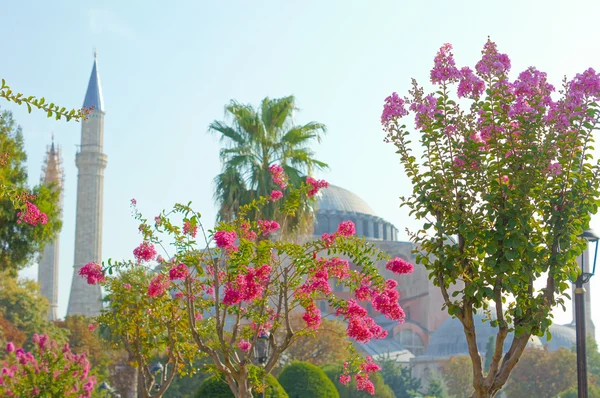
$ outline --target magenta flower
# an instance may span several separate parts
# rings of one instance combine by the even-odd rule
[[[354,235],[356,233],[356,229],[355,224],[351,221],[346,221],[341,223],[340,223],[338,227],[337,233],[342,236],[347,237]]]
[[[163,295],[169,286],[169,279],[163,274],[158,274],[152,279],[149,285],[148,290],[148,295],[151,297],[159,297]]]
[[[275,221],[265,220],[258,220],[257,223],[260,228],[263,235],[266,235],[271,233],[274,232],[280,228],[280,224]]]
[[[476,99],[479,98],[485,89],[485,82],[475,75],[469,67],[463,67],[460,71],[460,81],[458,87],[458,97],[464,97]]]
[[[281,187],[281,189],[285,189],[287,186],[287,182],[288,178],[284,171],[282,167],[274,164],[269,167],[269,171],[270,171],[273,182]]]
[[[270,200],[273,202],[277,201],[283,197],[283,195],[282,191],[276,190],[272,190],[271,194],[270,195]]]
[[[216,243],[219,248],[224,248],[229,249],[233,248],[235,241],[237,238],[237,233],[234,231],[229,232],[227,231],[219,231],[214,234],[214,239]]]
[[[197,234],[198,228],[198,226],[194,225],[191,223],[186,221],[184,224],[183,229],[184,234],[190,235],[191,236],[195,238]]]
[[[251,348],[251,343],[245,340],[246,339],[241,339],[238,343],[238,348],[243,351],[246,352],[248,352]]]
[[[123,284],[123,287],[128,290],[132,289],[131,288],[131,284],[127,283]]]
[[[509,72],[511,67],[511,62],[507,54],[498,53],[496,44],[489,39],[484,46],[482,53],[482,59],[477,63],[475,68],[479,76],[488,77],[492,75],[501,76]]]
[[[133,253],[138,262],[149,261],[153,260],[156,256],[157,252],[153,244],[144,240],[136,249],[134,249]]]
[[[15,347],[13,343],[11,342],[9,342],[6,347],[6,352],[9,353],[13,352],[15,351]]]
[[[306,183],[311,186],[311,188],[308,193],[308,197],[312,197],[318,193],[320,189],[327,188],[329,185],[327,181],[323,180],[317,180],[309,176],[307,177],[306,178]]]
[[[399,97],[397,93],[395,92],[388,96],[385,100],[383,112],[381,118],[381,125],[387,126],[389,122],[393,121],[398,118],[408,115],[408,112],[405,108],[405,100]]]
[[[87,278],[87,284],[93,285],[104,282],[105,280],[104,274],[100,265],[94,262],[88,263],[79,270],[78,273],[81,276]]]
[[[562,166],[561,164],[557,162],[554,162],[550,164],[548,168],[549,173],[554,175],[558,175],[562,174]]]
[[[17,212],[17,218],[18,216],[17,223],[19,224],[23,222],[35,226],[39,224],[46,224],[48,220],[47,215],[43,213],[38,209],[36,205],[30,202],[26,202],[26,208],[25,212]]]
[[[452,52],[452,45],[449,43],[445,43],[440,49],[434,59],[434,66],[430,73],[430,79],[433,84],[441,84],[447,82],[456,82],[460,77],[460,73],[455,64]]]
[[[171,280],[185,280],[189,274],[189,270],[187,266],[185,264],[181,263],[176,266],[172,267],[169,271],[169,276]]]
[[[344,385],[351,381],[351,376],[347,375],[341,375],[339,378],[340,383]]]
[[[397,274],[409,274],[413,272],[414,266],[406,261],[398,257],[397,257],[387,262],[386,266],[386,270],[387,269]]]

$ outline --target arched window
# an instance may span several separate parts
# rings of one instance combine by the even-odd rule
[[[425,350],[423,342],[420,336],[416,333],[410,330],[404,329],[394,335],[394,340],[402,344],[405,349],[406,349],[416,356],[423,354]]]

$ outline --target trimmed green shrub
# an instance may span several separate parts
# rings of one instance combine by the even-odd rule
[[[289,398],[339,398],[340,396],[335,387],[335,386],[323,371],[323,370],[307,362],[295,362],[285,367],[279,377],[279,382],[289,396]]]
[[[340,364],[326,364],[321,367],[327,376],[334,384],[339,394],[340,398],[372,398],[372,395],[364,391],[358,391],[356,388],[356,383],[354,379],[346,385],[340,383],[339,378],[343,371],[343,366]],[[377,372],[370,375],[370,379],[373,383],[375,388],[375,396],[379,398],[395,398],[395,394],[388,385],[386,385],[381,375]]]
[[[195,395],[196,398],[235,398],[229,386],[223,378],[217,375],[218,376],[212,376],[205,380],[197,391]],[[270,374],[264,378],[267,385],[265,392],[265,398],[289,398],[288,395],[275,377]],[[255,392],[253,396],[258,396]]]

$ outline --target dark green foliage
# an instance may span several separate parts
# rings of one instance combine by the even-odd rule
[[[343,372],[343,366],[340,364],[328,364],[321,367],[327,376],[334,384],[339,394],[340,398],[371,398],[372,396],[368,393],[364,391],[358,391],[356,387],[356,382],[353,380],[346,385],[344,385],[339,381],[339,377]],[[370,379],[373,383],[375,388],[375,396],[379,398],[395,398],[395,395],[389,386],[385,384],[382,376],[377,372],[370,375]]]
[[[422,386],[419,379],[412,377],[412,371],[409,367],[403,366],[391,359],[387,358],[388,359],[379,360],[378,363],[382,368],[380,373],[384,381],[391,389],[397,398],[411,398],[416,395],[420,395],[419,391],[421,390]]]
[[[559,398],[578,398],[578,390],[576,385],[568,390],[558,395]],[[589,385],[588,388],[588,397],[591,398],[600,398],[600,387],[599,387],[595,385]]]
[[[442,383],[439,379],[435,378],[429,381],[429,385],[426,394],[427,397],[443,398],[447,396],[443,387]]]
[[[0,118],[0,271],[8,270],[11,274],[15,275],[17,271],[27,266],[43,248],[44,245],[55,237],[61,227],[58,208],[59,194],[58,190],[43,185],[30,190],[26,187],[28,177],[25,165],[27,157],[24,150],[23,136],[21,130],[12,117],[11,112],[3,111]],[[34,226],[24,223],[19,224],[17,214],[19,210],[13,200],[16,192],[32,194],[37,196],[33,203],[48,216],[47,224]]]
[[[325,373],[325,372],[316,366],[306,362],[294,362],[284,368],[279,377],[279,382],[288,394],[290,398],[339,398],[340,396],[335,386]]]
[[[229,386],[223,378],[219,376],[212,376],[204,380],[194,396],[196,398],[235,398]],[[265,392],[265,398],[288,398],[288,395],[275,377],[269,374],[264,378],[267,385]],[[178,398],[185,398],[187,395],[177,395]]]

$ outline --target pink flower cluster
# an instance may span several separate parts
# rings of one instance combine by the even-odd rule
[[[303,314],[302,318],[306,323],[308,328],[315,330],[318,329],[321,323],[321,312],[316,306],[314,302],[312,302],[305,307],[306,312]]]
[[[356,229],[355,224],[351,221],[346,221],[338,224],[338,230],[334,234],[330,234],[326,233],[322,234],[321,239],[324,243],[326,247],[330,247],[338,236],[348,237],[353,235],[356,233]]]
[[[549,165],[548,169],[549,173],[553,175],[558,175],[562,174],[562,165],[558,162],[553,162]]]
[[[264,289],[270,278],[271,268],[269,265],[265,264],[256,268],[247,268],[245,274],[240,273],[236,277],[234,281],[227,282],[225,285],[225,291],[223,299],[223,303],[227,305],[234,305],[239,303],[242,301],[252,301],[262,296]]]
[[[273,202],[277,201],[283,197],[283,195],[282,191],[278,190],[272,190],[271,194],[270,195],[270,200]]]
[[[5,360],[1,362],[0,383],[0,396],[39,396],[39,394],[51,391],[58,396],[70,398],[90,398],[96,382],[95,376],[90,376],[90,364],[85,354],[76,355],[71,352],[68,343],[60,350],[55,340],[50,340],[47,335],[34,334],[32,340],[34,344],[34,353],[25,351],[21,348],[15,349],[14,343],[8,343],[6,349],[7,355]]]
[[[372,304],[374,309],[386,316],[386,318],[393,320],[401,321],[405,318],[405,314],[398,302],[399,298],[399,292],[396,290],[397,282],[391,279],[386,281],[386,287],[382,292],[372,291]]]
[[[388,96],[385,100],[383,112],[381,118],[381,125],[387,126],[391,122],[398,118],[408,115],[408,112],[405,108],[405,100],[399,97],[397,93],[395,92]]]
[[[482,52],[482,58],[476,65],[476,70],[479,75],[483,77],[488,77],[493,75],[498,76],[504,75],[510,71],[511,66],[511,62],[507,54],[502,54],[497,51],[497,47],[495,43],[488,39]]]
[[[184,234],[189,235],[195,238],[197,234],[198,228],[198,226],[188,221],[184,222],[183,230]]]
[[[159,274],[153,277],[149,285],[148,290],[148,295],[151,297],[159,297],[163,295],[168,288],[170,284],[170,282],[167,276],[163,274]]]
[[[237,238],[237,233],[234,231],[217,231],[214,235],[214,239],[216,243],[219,248],[229,249],[233,249],[235,241]]]
[[[138,262],[151,261],[156,258],[157,252],[153,244],[144,240],[138,247],[134,249],[133,253]]]
[[[409,274],[413,272],[414,266],[401,258],[397,257],[387,262],[386,267],[389,270],[397,274]]]
[[[246,341],[245,339],[241,339],[238,343],[238,348],[242,351],[247,352],[250,350],[252,346],[250,342]]]
[[[306,178],[306,183],[311,186],[311,187],[308,193],[308,197],[313,197],[318,193],[320,189],[327,188],[329,185],[327,181],[323,180],[317,180],[309,176],[307,177]]]
[[[437,108],[437,100],[433,95],[428,95],[423,98],[419,100],[412,102],[409,108],[411,111],[415,113],[415,126],[417,129],[421,129],[431,123],[434,119],[436,114],[441,112]]]
[[[357,383],[357,390],[361,391],[362,390],[367,392],[373,396],[375,392],[374,385],[369,378],[369,373],[373,373],[380,370],[382,368],[373,362],[371,356],[367,356],[365,361],[360,366],[360,372],[354,376]]]
[[[277,185],[281,187],[281,189],[285,189],[287,186],[287,182],[288,178],[283,169],[280,165],[274,165],[276,164],[269,166],[269,171],[270,171],[273,182]]]
[[[263,235],[267,235],[273,232],[274,232],[280,228],[280,224],[275,221],[265,220],[258,220],[257,223]]]
[[[184,280],[188,277],[190,273],[188,268],[185,264],[181,263],[176,266],[173,266],[169,271],[169,278],[172,280]]]
[[[245,239],[250,241],[254,241],[257,237],[257,233],[250,229],[252,228],[248,222],[242,222],[240,226],[240,233],[241,237]]]
[[[86,278],[88,284],[93,285],[104,282],[105,281],[105,277],[101,266],[94,262],[90,262],[83,266],[78,272],[79,275]]]
[[[468,67],[463,67],[460,71],[460,81],[458,87],[458,97],[464,97],[476,99],[480,97],[485,89],[485,85],[484,81],[475,75],[472,70]]]
[[[455,64],[452,52],[451,53],[452,47],[451,43],[447,43],[442,46],[434,59],[434,66],[430,73],[430,79],[433,84],[440,84],[448,82],[456,82],[460,77],[460,73]]]
[[[381,326],[377,325],[373,319],[369,317],[366,309],[362,307],[351,298],[346,304],[346,308],[339,308],[336,312],[337,316],[343,315],[348,323],[347,330],[347,335],[359,342],[364,343],[368,343],[372,338],[379,339],[384,339],[387,335],[387,331],[383,330]]]
[[[36,205],[30,202],[26,202],[26,208],[24,212],[17,212],[17,218],[18,216],[17,223],[19,224],[23,222],[35,226],[39,224],[46,224],[48,220],[47,215],[39,210]]]

